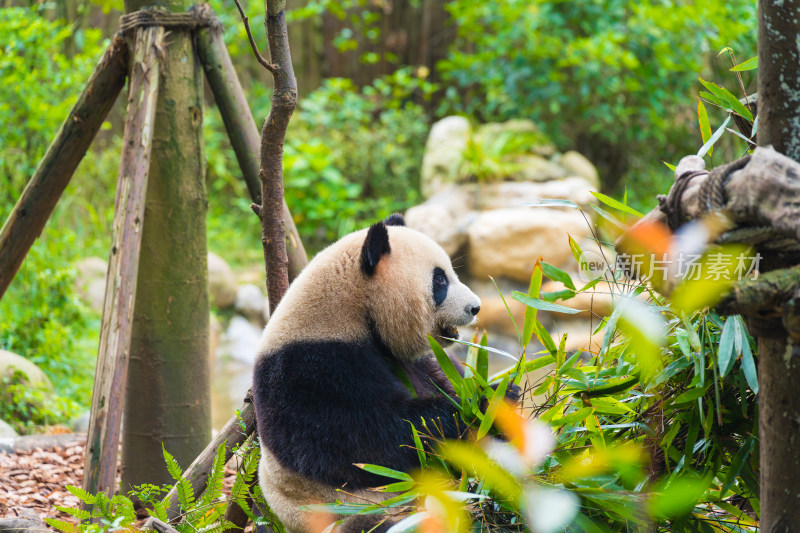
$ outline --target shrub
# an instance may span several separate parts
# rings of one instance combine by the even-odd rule
[[[0,207],[15,201],[29,177],[86,83],[103,50],[99,29],[73,30],[71,24],[62,20],[51,21],[42,16],[41,8],[0,8],[0,80],[0,132],[0,171],[6,178],[0,188]],[[77,51],[69,56],[62,51],[68,44]]]

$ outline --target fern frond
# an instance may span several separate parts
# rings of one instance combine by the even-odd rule
[[[137,520],[136,513],[131,499],[123,495],[115,495],[111,500],[111,505],[112,513],[115,517],[124,516],[123,525],[127,525],[131,524]]]
[[[167,451],[162,442],[162,452],[166,463],[167,469],[170,474],[174,480],[178,480],[182,477],[183,472],[180,466],[171,454]]]
[[[180,478],[176,484],[176,488],[181,508],[188,512],[191,510],[196,502],[195,494],[190,482],[186,479]]]
[[[166,504],[169,502],[161,502],[156,499],[151,502],[153,507],[151,515],[160,520],[164,522],[168,522],[168,517],[166,509]]]
[[[58,519],[49,518],[45,518],[45,522],[49,525],[53,527],[57,530],[66,533],[78,533],[79,530],[77,525],[67,521]]]
[[[71,507],[55,506],[56,509],[60,511],[70,515],[82,521],[89,519],[91,515],[89,511],[83,509]]]
[[[83,502],[89,505],[96,504],[97,496],[93,495],[81,488],[73,485],[67,485],[66,488],[70,493],[78,498]]]
[[[204,506],[211,504],[215,500],[219,499],[222,494],[224,476],[225,460],[225,440],[217,449],[208,478],[206,489],[201,498],[199,505]]]

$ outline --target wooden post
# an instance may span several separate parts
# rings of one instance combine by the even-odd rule
[[[86,152],[125,83],[128,67],[128,48],[123,37],[116,36],[96,67],[86,87],[61,127],[8,218],[0,231],[0,299],[8,287],[33,243],[43,229],[57,202]]]
[[[123,141],[120,169],[117,188],[112,242],[107,276],[99,350],[87,443],[83,488],[90,493],[102,491],[111,496],[115,492],[120,425],[122,414],[123,392],[127,374],[142,231],[151,149],[152,131],[158,91],[159,71],[157,52],[163,43],[164,29],[158,26],[137,30]]]
[[[800,347],[794,343],[778,318],[773,326],[764,331],[758,331],[759,373],[759,412],[761,532],[783,532],[800,531],[800,409],[800,396],[796,390],[800,379]],[[796,47],[800,39],[800,26],[797,22],[800,0],[763,0],[759,2],[758,21],[758,145],[771,145],[778,151],[800,162],[800,50]]]
[[[260,140],[256,124],[223,39],[221,26],[217,23],[198,30],[196,42],[198,54],[224,123],[252,200],[256,204],[261,204],[261,184],[259,176],[259,162]],[[290,280],[297,276],[308,261],[306,253],[288,207],[284,200],[283,207],[283,216],[285,223]]]

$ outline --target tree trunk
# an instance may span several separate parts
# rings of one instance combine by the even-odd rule
[[[759,419],[761,470],[761,532],[800,531],[800,488],[797,481],[800,477],[800,400],[796,387],[800,380],[800,351],[792,342],[779,320],[772,329],[759,336]],[[758,83],[758,143],[763,146],[771,145],[778,151],[800,162],[800,54],[796,45],[800,40],[800,27],[797,23],[800,0],[765,1],[759,2],[758,27],[759,68]]]
[[[207,273],[205,164],[202,140],[202,97],[201,70],[193,49],[191,31],[171,27],[167,36],[161,71],[144,223],[124,416],[122,471],[122,491],[143,483],[159,484],[171,481],[162,456],[162,444],[185,469],[211,439],[208,357],[209,306],[207,288]],[[158,4],[173,11],[186,11],[192,4],[191,0],[160,0]],[[125,0],[125,11],[130,12],[152,5],[152,0]]]

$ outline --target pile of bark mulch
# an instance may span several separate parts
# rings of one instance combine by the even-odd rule
[[[34,436],[17,438],[10,453],[0,453],[0,517],[30,516],[30,510],[41,518],[70,518],[68,515],[57,510],[55,506],[80,507],[80,500],[66,490],[66,485],[82,486],[84,467],[84,458],[85,434],[63,434]]]
[[[81,501],[65,489],[67,485],[82,486],[86,434],[56,434],[19,437],[9,447],[0,446],[0,519],[19,517],[29,521],[33,519],[56,518],[76,521],[69,515],[57,510],[55,506],[68,507],[80,507]],[[236,477],[235,458],[226,466],[223,492],[228,495]],[[119,463],[117,469],[117,484],[119,484]]]

